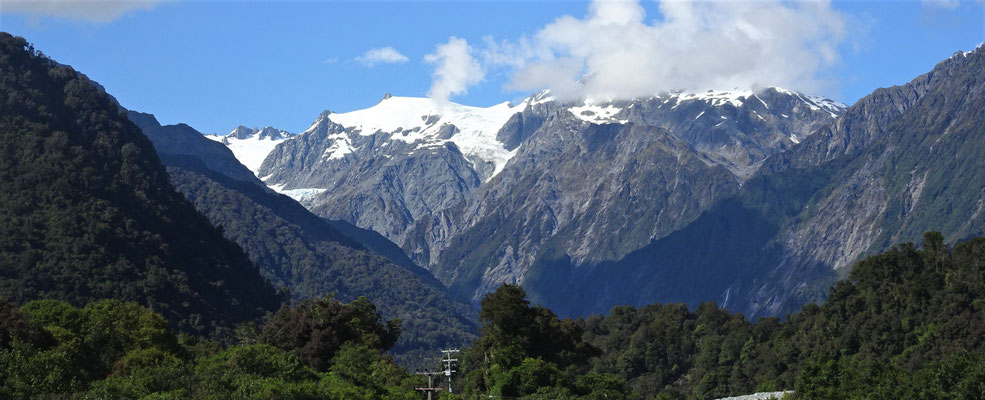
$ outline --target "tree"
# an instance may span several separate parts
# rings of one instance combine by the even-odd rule
[[[344,304],[328,296],[318,300],[306,300],[293,307],[285,305],[273,315],[263,327],[260,334],[261,342],[293,352],[310,367],[318,371],[327,371],[331,364],[331,360],[343,345],[350,342],[362,344],[376,351],[386,351],[395,343],[399,335],[399,320],[392,320],[385,324],[380,323],[380,317],[372,303],[364,298],[360,298],[348,304]]]

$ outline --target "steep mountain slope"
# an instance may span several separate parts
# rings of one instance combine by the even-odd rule
[[[502,169],[512,153],[496,140],[497,130],[520,108],[504,103],[487,109],[453,104],[439,104],[427,99],[399,97],[388,97],[372,108],[341,114],[325,112],[300,136],[276,148],[265,161],[259,172],[267,184],[299,200],[318,215],[331,219],[348,221],[359,227],[377,231],[398,244],[404,244],[404,234],[416,221],[462,202],[483,182]]]
[[[84,76],[39,54],[23,39],[0,32],[0,226],[0,296],[19,302],[42,298],[60,299],[77,304],[108,297],[139,302],[157,311],[184,330],[204,333],[262,315],[278,306],[281,301],[238,245],[227,240],[174,189],[150,142],[135,125],[126,119],[113,99]]]
[[[602,105],[561,106],[542,114],[547,116],[545,122],[525,141],[502,174],[483,186],[465,206],[441,216],[458,222],[459,232],[452,234],[434,268],[435,274],[459,293],[474,300],[503,282],[519,283],[553,271],[538,259],[561,260],[590,269],[593,264],[617,259],[684,226],[720,200],[736,193],[746,177],[768,156],[794,145],[798,137],[806,137],[812,128],[831,122],[841,109],[836,103],[773,88],[758,92],[710,92],[699,95],[675,93],[648,99]],[[434,225],[418,224],[423,237],[436,236]],[[421,243],[434,255],[444,242]],[[535,289],[531,297],[541,298]]]
[[[674,94],[640,101],[630,105],[627,120],[640,124],[660,127],[675,133],[699,151],[711,155],[737,175],[745,179],[757,170],[760,162],[774,154],[782,153],[804,140],[816,130],[830,122],[845,110],[846,106],[831,100],[802,94],[779,88],[772,87],[757,91],[739,90],[698,94]]]
[[[917,241],[924,230],[939,230],[951,242],[985,232],[985,216],[982,211],[985,192],[985,113],[985,51],[962,53],[937,65],[933,71],[918,78],[899,91],[910,94],[898,118],[890,111],[886,128],[862,152],[844,157],[830,184],[817,193],[801,214],[804,219],[783,232],[779,238],[798,257],[842,271],[863,255],[884,250],[894,242]]]
[[[210,169],[237,180],[250,182],[262,186],[264,185],[253,173],[236,159],[228,156],[230,150],[221,143],[202,141],[202,134],[193,128],[185,124],[161,126],[152,114],[142,113],[131,111],[127,113],[128,118],[140,127],[145,135],[153,142],[157,152],[162,154],[191,156],[200,160]]]
[[[199,141],[191,146],[218,145],[222,151],[212,155],[213,161],[182,153],[168,153],[186,140],[177,128],[187,126],[159,126],[151,115],[132,112],[128,113],[146,132],[162,131],[174,134],[151,136],[171,176],[171,182],[214,224],[222,227],[226,237],[240,244],[260,267],[264,275],[278,286],[289,288],[295,300],[323,296],[330,293],[347,302],[364,295],[377,306],[386,318],[400,318],[403,332],[393,351],[404,365],[416,365],[438,347],[459,346],[470,341],[475,331],[474,312],[468,305],[453,299],[431,274],[402,257],[389,253],[399,264],[365,250],[358,242],[333,228],[329,222],[314,215],[292,199],[255,184],[256,178],[240,180],[208,166],[220,162],[236,162],[232,152],[205,138],[197,131],[191,138]],[[361,234],[358,239],[371,244],[371,248],[386,249],[385,239]]]
[[[502,177],[476,196],[478,200],[463,207],[464,223],[473,226],[452,239],[433,271],[455,291],[467,298],[477,299],[504,283],[524,282],[535,257],[546,253],[580,262],[591,259],[617,257],[635,249],[655,236],[662,236],[690,221],[721,198],[735,193],[739,187],[739,180],[725,168],[714,164],[678,138],[661,129],[638,125],[624,127],[614,124],[600,125],[550,118],[542,129],[523,145],[518,155]]]
[[[432,278],[431,273],[416,265],[403,251],[400,247],[375,231],[367,229],[360,228],[348,222],[340,220],[324,220],[328,225],[355,241],[360,245],[371,252],[385,257],[395,264],[399,265]]]
[[[836,124],[823,128],[794,149],[768,160],[757,175],[748,181],[736,197],[723,201],[686,227],[590,274],[558,267],[556,260],[544,260],[560,273],[533,285],[552,293],[542,299],[549,304],[566,305],[565,314],[604,310],[615,304],[641,304],[655,301],[683,301],[693,304],[708,298],[748,315],[783,315],[809,300],[823,298],[823,289],[834,279],[847,273],[848,266],[863,256],[886,249],[892,242],[917,240],[921,232],[937,228],[949,242],[985,232],[985,160],[982,151],[985,146],[985,52],[981,48],[946,59],[929,72],[902,86],[878,90],[852,106]],[[561,282],[566,291],[550,290]]]
[[[632,101],[562,103],[542,92],[515,106],[507,103],[485,108],[435,103],[428,99],[388,97],[369,109],[340,114],[324,111],[306,132],[274,149],[258,171],[268,186],[295,198],[318,215],[377,231],[400,245],[415,262],[428,268],[464,298],[474,299],[503,282],[521,282],[540,256],[569,257],[578,264],[617,259],[684,225],[723,198],[735,194],[742,183],[771,155],[790,148],[843,111],[841,104],[776,88],[757,91],[710,91],[702,94],[672,93]]]

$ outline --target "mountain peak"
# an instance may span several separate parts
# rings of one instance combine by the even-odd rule
[[[975,53],[984,47],[985,47],[985,42],[983,42],[970,51],[965,51],[959,50],[954,53],[949,59],[953,59],[960,56],[962,57],[966,57]]]
[[[249,138],[254,135],[257,131],[256,127],[252,129],[242,125],[235,127],[229,134],[225,135],[230,138],[243,139]]]
[[[513,115],[522,111],[527,105],[513,106],[507,101],[488,107],[474,107],[451,102],[439,102],[427,97],[407,97],[388,94],[382,101],[368,108],[341,113],[323,112],[301,135],[317,132],[323,132],[339,143],[337,149],[349,149],[330,153],[336,158],[342,158],[354,148],[342,144],[362,141],[361,137],[380,135],[388,142],[400,142],[409,145],[414,149],[430,148],[452,144],[474,163],[488,170],[484,174],[484,179],[495,175],[512,155],[497,139],[497,133]]]
[[[389,99],[393,97],[391,93],[387,91],[380,101],[381,102]]]
[[[258,132],[259,134],[259,139],[282,140],[296,135],[289,132],[268,126]]]

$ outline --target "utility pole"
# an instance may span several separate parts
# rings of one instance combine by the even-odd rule
[[[438,388],[434,388],[433,381],[434,377],[440,375],[444,374],[444,372],[431,372],[427,369],[423,372],[415,372],[415,375],[422,375],[427,376],[428,382],[428,386],[425,388],[415,388],[415,390],[427,393],[427,399],[432,400],[432,394],[442,389]]]
[[[451,358],[453,354],[460,351],[457,349],[447,349],[442,351],[445,355],[442,361],[445,365],[444,373],[447,377],[448,381],[448,391],[451,395],[452,391],[452,374],[457,371],[453,369],[455,365],[454,364],[459,360]]]
[[[428,384],[426,388],[415,388],[416,391],[424,392],[427,393],[427,399],[432,400],[432,394],[443,389],[434,387],[434,377],[436,376],[445,375],[448,380],[448,392],[452,394],[452,374],[457,372],[454,368],[458,359],[453,359],[451,355],[460,351],[457,349],[448,349],[446,350],[442,350],[443,355],[442,362],[444,365],[444,370],[432,372],[426,369],[424,372],[415,372],[415,375],[427,376],[428,380]]]

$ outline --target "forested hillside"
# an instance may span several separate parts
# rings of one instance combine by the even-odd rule
[[[528,305],[521,288],[507,285],[483,299],[483,336],[466,356],[468,375],[461,382],[471,392],[511,397],[572,398],[591,387],[642,399],[710,399],[764,391],[796,390],[796,399],[985,399],[985,239],[977,237],[949,248],[938,233],[927,233],[920,249],[907,242],[856,264],[848,279],[835,283],[824,305],[809,304],[783,321],[776,318],[763,318],[754,323],[707,301],[691,311],[684,304],[655,304],[637,308],[626,306],[613,308],[607,316],[595,316],[582,321],[558,320],[549,310]]]
[[[837,282],[824,305],[809,305],[786,319],[764,318],[754,323],[707,302],[692,310],[681,304],[616,307],[609,315],[576,320],[558,318],[550,309],[530,304],[522,287],[505,285],[482,299],[482,336],[463,353],[452,387],[459,398],[594,399],[710,399],[756,392],[794,389],[793,399],[985,399],[985,238],[974,238],[950,248],[938,233],[927,233],[919,250],[908,242],[857,263],[849,279]],[[235,330],[235,344],[229,346],[188,336],[176,336],[161,316],[132,303],[108,300],[77,308],[58,301],[34,301],[17,308],[0,301],[0,398],[49,398],[55,394],[78,398],[215,399],[411,399],[421,397],[411,390],[425,385],[422,377],[409,375],[382,352],[394,344],[400,331],[395,320],[384,323],[373,305],[363,298],[347,304],[326,297],[282,308],[261,324],[243,324]]]
[[[24,39],[0,32],[0,297],[19,303],[37,299],[60,299],[76,305],[107,298],[135,301],[156,311],[184,331],[204,333],[262,315],[280,305],[280,298],[239,246],[229,241],[172,186],[150,142],[100,87],[70,67],[60,65],[34,50]]]
[[[616,307],[607,317],[591,317],[585,322],[586,339],[605,353],[592,365],[596,370],[615,373],[627,379],[635,393],[663,393],[692,398],[722,397],[729,394],[769,390],[796,389],[799,398],[813,399],[834,398],[981,398],[985,391],[981,378],[985,377],[985,308],[985,240],[978,238],[959,244],[952,252],[937,233],[928,233],[919,251],[912,244],[903,244],[856,264],[847,280],[839,281],[830,291],[828,300],[821,306],[810,304],[784,321],[766,317],[753,324],[738,314],[730,314],[707,302],[691,312],[681,305],[653,305],[640,308]]]
[[[404,334],[391,350],[404,366],[421,366],[433,356],[434,349],[466,345],[473,339],[476,331],[474,311],[470,306],[453,298],[434,277],[402,256],[398,248],[387,253],[393,261],[369,251],[355,240],[338,231],[327,221],[314,215],[292,199],[268,189],[236,160],[230,150],[186,125],[160,125],[152,115],[130,111],[127,115],[148,134],[166,166],[175,187],[216,226],[220,226],[225,237],[239,244],[275,286],[288,289],[294,301],[321,297],[331,293],[341,300],[352,301],[363,295],[378,306],[384,318],[399,318]],[[372,238],[362,232],[354,232],[375,248],[385,249],[385,238]]]

